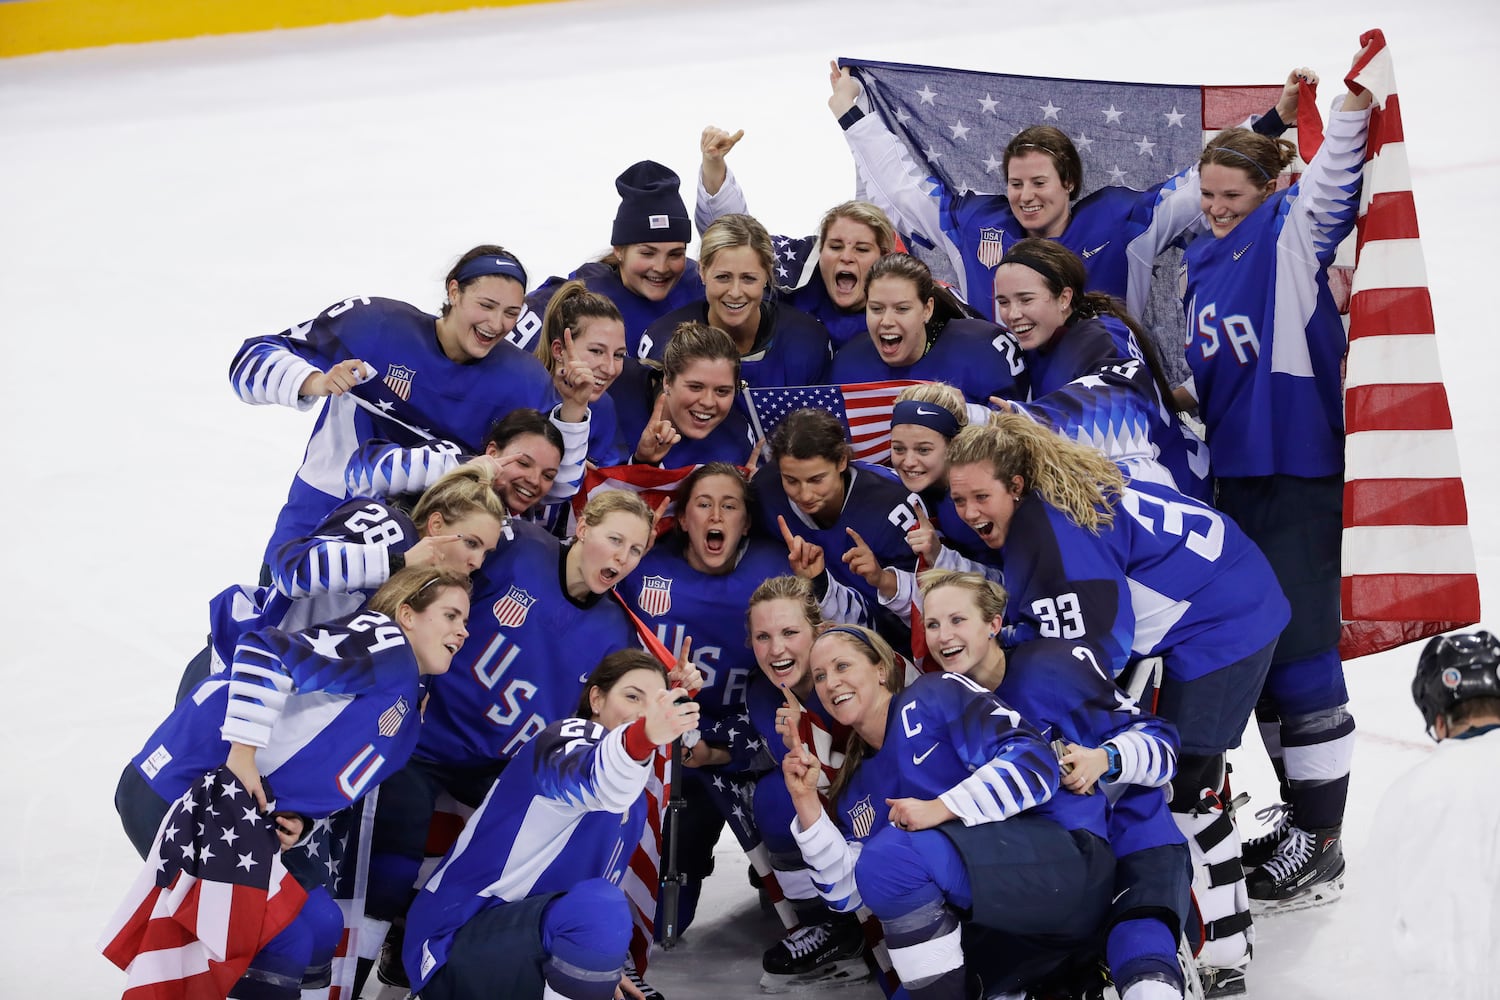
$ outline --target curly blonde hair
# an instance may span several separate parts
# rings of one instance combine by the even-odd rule
[[[1125,484],[1121,471],[1099,450],[1069,440],[1021,415],[1007,412],[994,414],[987,425],[972,425],[963,429],[948,446],[949,469],[963,465],[979,465],[989,468],[996,479],[1008,483],[1016,476],[1022,480],[1023,494],[1033,492],[1068,516],[1076,524],[1096,534],[1113,523],[1115,505]]]

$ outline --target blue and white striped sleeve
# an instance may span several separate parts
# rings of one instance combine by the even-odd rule
[[[243,401],[255,405],[278,404],[302,410],[309,409],[321,400],[317,397],[302,397],[299,390],[309,376],[322,373],[324,369],[311,361],[316,354],[305,341],[286,334],[247,339],[236,354],[230,365],[230,382],[237,396]],[[311,324],[293,330],[305,332]]]
[[[255,632],[245,636],[236,648],[229,683],[229,698],[221,734],[225,740],[261,748],[268,746],[272,728],[280,717],[292,688],[292,679],[281,659]]]
[[[549,419],[562,435],[564,446],[558,473],[545,497],[545,502],[555,502],[567,500],[576,494],[581,485],[586,463],[592,414],[581,422],[572,423],[561,420],[560,405],[550,412]]]
[[[278,550],[272,574],[276,588],[289,598],[297,599],[326,594],[340,594],[379,587],[389,579],[391,545],[385,542],[354,541],[336,536],[316,535],[290,540]]]
[[[606,732],[595,722],[576,718],[562,721],[539,736],[536,761],[536,775],[539,788],[550,798],[584,810],[625,813],[643,793],[651,773],[652,758],[642,761],[632,756],[626,748],[625,735],[629,725]]]
[[[961,782],[938,797],[967,826],[1003,820],[1048,801],[1057,790],[1059,778],[1056,762],[1049,748],[1035,736],[1025,736],[1003,743],[1000,753],[977,769]]]
[[[801,829],[798,821],[794,816],[790,829],[804,860],[812,871],[815,888],[832,909],[838,912],[855,912],[862,904],[855,880],[854,873],[860,850],[860,844],[846,840],[825,811],[813,826],[806,830]]]
[[[884,212],[904,237],[914,237],[916,242],[941,248],[948,257],[961,285],[966,281],[967,272],[961,249],[942,223],[942,203],[946,195],[941,183],[916,164],[899,141],[878,117],[856,108],[847,113],[840,121],[860,178],[865,184],[864,196]],[[960,288],[966,301],[973,301],[972,289]],[[983,296],[988,296],[988,290],[980,290]]]
[[[1175,731],[1171,724],[1152,716],[1148,716],[1126,729],[1110,737],[1106,743],[1115,747],[1120,756],[1121,774],[1109,783],[1114,784],[1135,784],[1159,788],[1169,783],[1176,774],[1178,747]]]
[[[700,169],[698,178],[694,212],[695,225],[700,235],[717,219],[728,214],[748,214],[747,202],[733,172],[726,163],[725,180],[716,194],[710,195],[706,190]]]
[[[421,493],[461,463],[464,457],[460,445],[440,439],[418,447],[406,447],[381,440],[371,440],[354,452],[346,468],[345,483],[350,495],[386,497],[407,493]]]
[[[1296,196],[1292,203],[1278,248],[1326,264],[1332,262],[1339,245],[1354,227],[1358,211],[1370,113],[1368,109],[1352,112],[1333,111],[1327,123],[1324,142],[1295,186]]]

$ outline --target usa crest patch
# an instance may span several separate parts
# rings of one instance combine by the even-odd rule
[[[409,400],[415,370],[398,364],[391,364],[383,381],[399,398],[405,401]]]
[[[664,616],[671,609],[671,579],[658,576],[647,576],[643,580],[638,602],[642,610],[649,615],[656,617]]]
[[[988,268],[995,268],[1004,256],[1003,239],[1001,229],[986,227],[980,229],[980,239],[977,252],[978,260]]]
[[[862,839],[869,835],[876,816],[870,797],[866,796],[853,805],[849,811],[848,816],[851,826],[851,830],[855,837]]]
[[[492,608],[495,619],[500,626],[514,628],[523,624],[530,608],[534,604],[536,599],[516,585],[512,585],[506,595],[497,601]]]
[[[403,696],[391,707],[381,714],[378,720],[378,732],[385,737],[392,737],[398,733],[403,721],[409,710],[408,702]]]

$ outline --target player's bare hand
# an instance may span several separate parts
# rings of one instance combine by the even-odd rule
[[[917,509],[917,524],[907,532],[906,539],[912,550],[918,557],[924,560],[929,568],[935,565],[942,547],[940,534],[922,509]]]
[[[410,567],[437,569],[458,569],[464,572],[469,572],[466,559],[468,550],[463,536],[455,534],[427,535],[419,540],[405,555],[405,564]]]
[[[716,126],[711,125],[704,128],[700,141],[701,163],[701,178],[705,191],[711,196],[716,195],[722,187],[727,177],[727,169],[724,158],[744,136],[744,129],[739,130],[732,134]]]
[[[847,527],[846,531],[854,544],[844,553],[842,560],[851,570],[872,586],[879,587],[883,572],[878,560],[869,546],[852,527]]]
[[[676,656],[676,664],[668,673],[669,685],[679,687],[691,693],[695,693],[703,687],[706,681],[691,657],[692,636],[686,636]]]
[[[632,983],[628,977],[622,974],[620,982],[616,988],[614,996],[615,1000],[646,1000],[643,992]]]
[[[279,842],[283,851],[295,846],[301,839],[306,828],[303,817],[296,813],[284,812],[277,812],[270,815]]]
[[[236,742],[231,744],[226,765],[263,813],[267,808],[267,801],[260,773],[256,761],[256,748],[250,745]]]
[[[1276,112],[1285,124],[1295,127],[1300,98],[1300,84],[1304,82],[1315,89],[1320,81],[1316,72],[1306,67],[1297,67],[1290,72],[1284,84],[1282,92],[1275,107]]]
[[[581,422],[588,417],[588,408],[597,386],[593,370],[575,349],[571,328],[564,328],[562,352],[553,374],[554,387],[562,398],[561,417],[565,422],[574,423]]]
[[[763,457],[767,451],[767,440],[763,437],[757,439],[744,465],[747,477],[753,477]]]
[[[884,800],[889,808],[888,820],[899,829],[910,831],[930,829],[957,817],[940,799],[897,798]]]
[[[311,398],[342,395],[372,376],[374,371],[361,360],[353,359],[340,362],[332,367],[326,372],[309,375],[304,381],[299,390],[299,396]]]
[[[1071,742],[1066,744],[1066,751],[1059,756],[1060,769],[1063,773],[1061,784],[1067,789],[1077,794],[1089,794],[1093,792],[1097,783],[1108,768],[1108,756],[1102,748],[1088,748]]]
[[[783,687],[784,704],[778,707],[776,715],[776,729],[788,751],[796,750],[804,746],[801,736],[800,725],[803,712],[802,706],[789,687]]]
[[[648,738],[656,745],[666,745],[690,730],[697,728],[699,720],[699,705],[689,697],[687,692],[680,688],[670,688],[654,693],[648,697],[645,715],[645,731]]]
[[[681,441],[681,434],[666,416],[666,395],[660,395],[657,399],[651,416],[638,441],[634,455],[634,461],[644,464],[659,464],[673,445]]]
[[[805,747],[800,745],[789,750],[782,762],[783,777],[793,801],[817,801],[819,779],[821,775],[821,767],[816,757]]]
[[[807,541],[800,536],[792,533],[783,515],[778,515],[777,522],[788,551],[788,564],[794,574],[808,580],[816,580],[825,572],[825,559],[822,547]]]
[[[862,85],[854,79],[848,69],[839,67],[836,60],[831,60],[829,77],[831,90],[828,106],[836,118],[840,118],[854,106],[862,90]]]

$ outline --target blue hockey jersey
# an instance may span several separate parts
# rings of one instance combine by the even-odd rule
[[[275,808],[321,818],[348,806],[406,763],[417,741],[423,685],[415,658],[400,627],[385,615],[364,611],[295,633],[267,627],[242,636],[234,654],[229,677],[211,677],[199,683],[160,725],[133,760],[148,784],[168,802],[182,794],[190,784],[226,762],[230,740],[257,746],[256,767],[273,783]]]
[[[623,611],[607,593],[575,602],[564,586],[566,547],[538,525],[512,521],[499,547],[475,575],[468,639],[441,681],[433,686],[416,755],[423,760],[463,766],[483,764],[512,756],[548,724],[574,714],[588,676],[604,656],[634,643],[634,632]]]
[[[1028,381],[1021,348],[1009,332],[987,321],[967,318],[948,321],[931,342],[925,354],[910,366],[896,367],[885,363],[870,335],[853,340],[841,348],[833,360],[830,378],[835,385],[898,379],[947,382],[957,388],[969,402],[987,405],[991,395],[1013,400],[1025,398]]]
[[[1340,243],[1353,229],[1358,215],[1368,112],[1333,113],[1322,145],[1295,186],[1274,194],[1221,239],[1197,239],[1184,258],[1187,313],[1186,352],[1218,476],[1235,477],[1281,474],[1305,477],[1333,476],[1343,471],[1342,361],[1348,339],[1328,285],[1328,271]]]
[[[644,790],[651,771],[650,762],[635,761],[624,748],[624,726],[607,733],[598,723],[569,717],[551,723],[526,745],[502,772],[452,848],[418,894],[407,915],[403,959],[413,990],[420,990],[447,959],[455,935],[470,920],[488,908],[534,896],[564,891],[584,880],[602,877],[618,885],[647,820]]]
[[[1170,485],[1199,501],[1211,502],[1212,487],[1208,447],[1177,415],[1169,400],[1164,398],[1129,327],[1113,316],[1080,319],[1061,329],[1041,348],[1024,352],[1031,380],[1031,401],[1015,408],[1052,426],[1067,439],[1090,443],[1122,466],[1132,478],[1165,481],[1160,469],[1170,474]],[[1144,469],[1141,462],[1158,463],[1161,468]]]
[[[358,358],[374,369],[374,376],[346,394],[325,398],[300,467],[265,552],[268,564],[285,540],[308,533],[333,506],[347,497],[345,478],[349,459],[362,442],[379,438],[409,447],[429,443],[434,437],[454,441],[472,453],[494,422],[518,406],[550,410],[551,380],[542,364],[508,344],[498,344],[485,359],[471,363],[456,363],[445,356],[435,334],[437,318],[403,302],[378,298],[353,298],[333,306],[314,319],[278,335],[247,339],[230,365],[230,381],[239,398],[253,404],[277,403],[306,410],[318,401],[297,395],[306,378],[339,362]]]
[[[998,822],[1028,810],[1052,819],[1069,829],[1086,829],[1095,806],[1072,794],[1060,794],[1057,760],[1045,740],[1012,708],[962,674],[923,674],[891,701],[882,747],[863,761],[831,809],[831,817],[842,836],[842,843],[830,842],[826,831],[793,829],[805,858],[814,869],[819,891],[834,909],[848,913],[860,904],[853,874],[857,851],[849,845],[866,840],[889,824],[888,798],[940,799],[966,826]],[[823,850],[810,849],[816,842]]]
[[[1156,483],[1132,482],[1122,492],[1112,525],[1095,535],[1032,492],[1017,507],[1001,550],[990,550],[986,561],[1002,570],[1009,597],[1005,623],[1016,627],[1017,640],[1045,637],[1087,642],[1102,655],[1101,663],[1116,677],[1134,657],[1161,654],[1167,675],[1187,681],[1230,665],[1272,643],[1290,618],[1290,608],[1265,557],[1231,520],[1217,511]]]
[[[368,497],[358,497],[339,506],[308,536],[291,539],[278,550],[271,566],[273,587],[231,586],[212,598],[209,605],[211,658],[210,673],[221,675],[233,659],[241,638],[246,633],[264,626],[293,631],[352,614],[390,577],[390,555],[408,551],[418,540],[418,533],[407,515],[398,509]]]

